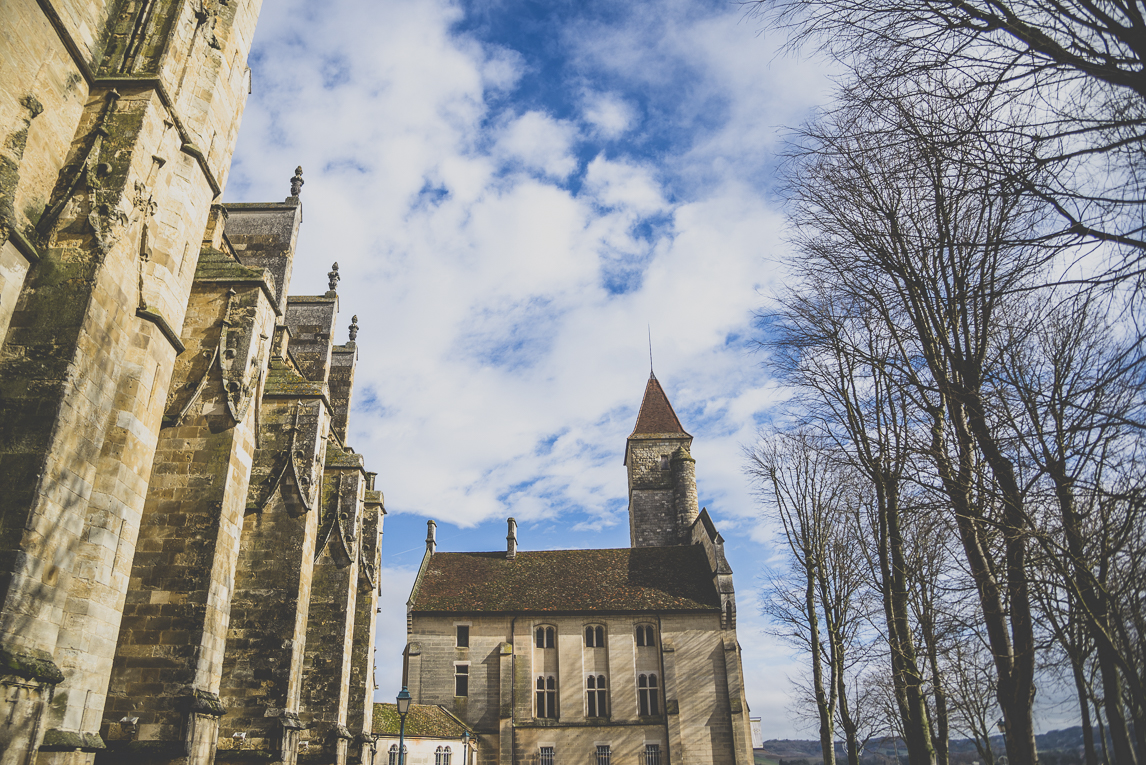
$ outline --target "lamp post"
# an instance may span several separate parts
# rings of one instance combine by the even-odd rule
[[[404,754],[405,750],[404,741],[404,728],[406,716],[409,710],[411,702],[411,695],[405,685],[396,697],[396,706],[400,719],[400,736],[398,748],[398,765],[405,765],[405,761]]]
[[[470,734],[468,729],[463,732],[462,742],[463,748],[463,761],[462,765],[469,765],[470,755],[470,749],[469,745],[470,739]]]

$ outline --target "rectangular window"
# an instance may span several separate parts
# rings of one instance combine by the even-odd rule
[[[646,744],[645,751],[645,761],[644,765],[660,765],[660,749],[659,744]]]
[[[469,664],[457,664],[455,667],[455,696],[464,697],[468,697],[468,686]]]
[[[610,765],[610,745],[597,745],[596,750],[596,765]]]
[[[607,717],[606,692],[606,680],[604,675],[589,675],[587,679],[587,717]]]
[[[460,648],[469,647],[469,625],[456,625],[456,646]]]
[[[640,716],[654,716],[659,715],[659,697],[657,677],[655,674],[641,674],[638,678],[638,699]]]
[[[554,676],[541,676],[536,679],[535,686],[536,690],[535,699],[535,716],[540,719],[556,719],[556,680]]]
[[[542,746],[540,749],[540,765],[554,765],[554,747],[550,746]]]

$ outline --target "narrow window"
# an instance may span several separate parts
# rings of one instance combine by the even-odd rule
[[[554,747],[550,746],[540,747],[540,765],[555,765],[554,760]]]
[[[659,470],[666,471],[670,469],[670,459],[669,455],[661,455],[659,459]]]
[[[443,753],[443,758],[442,765],[450,765],[452,752],[450,746],[445,746]]]
[[[594,632],[593,627],[586,627],[585,634],[585,641],[586,647],[595,647],[594,638]]]
[[[388,765],[397,765],[398,753],[398,748],[397,744],[392,744],[389,750],[389,754]]]
[[[733,616],[733,606],[731,600],[726,603],[726,618],[725,627],[728,629],[732,629],[734,627]]]
[[[596,639],[596,647],[605,647],[604,636],[604,629],[600,626],[595,627]]]
[[[645,646],[645,632],[643,626],[637,626],[636,631],[636,645],[641,647]]]
[[[535,714],[537,718],[556,719],[556,678],[552,676],[539,676],[536,681],[536,710]]]
[[[640,716],[654,716],[659,714],[659,698],[657,682],[657,677],[653,674],[641,674],[638,679],[639,712]]]
[[[456,630],[456,646],[460,648],[465,648],[469,647],[469,625],[457,625]]]
[[[597,745],[596,750],[596,765],[610,765],[610,745]]]
[[[468,696],[468,686],[469,664],[459,664],[455,666],[455,696],[462,697]]]
[[[443,747],[438,746],[435,751],[435,765],[444,765],[443,760]]]
[[[538,627],[536,631],[536,638],[535,643],[537,648],[555,648],[555,631],[553,627]]]
[[[646,744],[645,751],[645,761],[644,765],[660,765],[660,749],[659,744]]]
[[[587,717],[607,717],[606,680],[604,675],[589,675],[587,679]]]

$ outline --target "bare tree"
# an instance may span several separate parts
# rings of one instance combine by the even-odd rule
[[[997,141],[998,134],[981,126],[990,114],[923,93],[902,92],[899,99],[869,99],[857,88],[847,106],[806,129],[790,170],[799,257],[793,265],[805,283],[829,284],[850,303],[853,315],[870,314],[892,346],[889,358],[913,400],[931,419],[932,443],[928,453],[952,508],[964,552],[974,577],[998,675],[999,702],[1007,728],[1008,756],[1013,763],[1033,763],[1037,760],[1031,712],[1034,693],[1035,648],[1027,567],[1030,526],[1014,458],[992,423],[990,376],[1009,296],[1034,287],[1057,256],[1053,248],[1031,240],[1046,220],[1045,211],[1013,174],[971,160],[983,140]],[[1008,148],[1014,160],[1028,156],[1027,177],[1037,180],[1043,171],[1037,157],[1018,141]],[[990,517],[985,512],[995,506],[976,493],[976,476],[985,468],[1000,512]],[[998,567],[984,539],[988,526],[999,529],[1005,551]]]
[[[1061,222],[1055,233],[1066,240],[1112,244],[1125,255],[1114,266],[1113,277],[1142,276],[1141,261],[1146,245],[1142,208],[1146,195],[1146,178],[1142,173],[1146,127],[1146,6],[1138,0],[756,0],[749,5],[768,25],[786,28],[794,45],[815,45],[878,86],[872,95],[897,90],[896,80],[909,79],[918,84],[952,83],[929,92],[968,105],[993,101],[1011,104],[1007,118],[994,123],[995,138],[1007,142],[1016,138],[1039,149],[1043,161],[1060,163],[1058,171],[1031,179],[1004,154],[995,154],[988,142],[974,160],[993,162],[1000,173],[1013,171],[1026,193],[1042,198]]]
[[[819,725],[819,734],[825,765],[835,763],[835,725],[837,713],[846,731],[850,765],[858,765],[857,722],[849,705],[847,673],[854,668],[853,650],[859,642],[857,604],[864,579],[856,548],[857,539],[849,520],[849,501],[852,497],[847,473],[807,429],[765,436],[748,454],[748,473],[756,479],[762,495],[781,526],[793,582],[782,578],[775,583],[764,606],[765,612],[787,627],[787,635],[808,649],[812,675],[811,681]]]

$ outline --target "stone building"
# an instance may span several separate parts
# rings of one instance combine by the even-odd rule
[[[338,344],[337,264],[327,289],[307,298],[288,294],[302,209],[300,168],[281,204],[220,204],[251,75],[246,64],[260,0],[0,0],[0,705],[0,765],[72,763],[368,762],[372,747],[373,646],[383,508],[373,475],[345,441],[357,350],[352,319],[347,343]]]
[[[473,729],[440,705],[427,705],[411,704],[406,716],[404,728],[395,703],[375,703],[373,728],[376,752],[375,765],[399,765],[398,748],[403,747],[402,765],[472,765],[480,755],[482,741]]]
[[[441,705],[474,728],[488,745],[482,747],[481,765],[558,765],[594,762],[598,765],[749,765],[753,756],[739,645],[731,573],[723,552],[723,542],[706,510],[698,511],[691,435],[685,432],[656,378],[651,376],[627,450],[631,547],[622,549],[519,551],[515,521],[510,518],[506,551],[466,553],[436,552],[434,521],[428,523],[427,550],[408,603],[408,644],[405,652],[404,681],[416,703]]]

